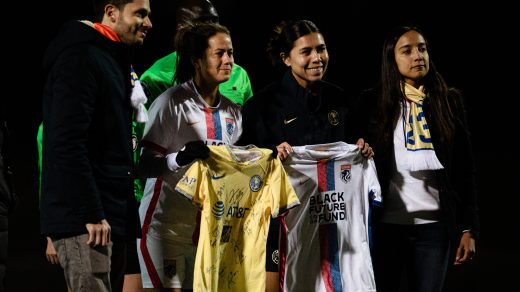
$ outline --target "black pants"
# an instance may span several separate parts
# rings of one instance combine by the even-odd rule
[[[442,223],[434,223],[415,225],[382,224],[374,228],[374,243],[373,260],[377,292],[397,292],[406,284],[409,292],[441,292],[442,290],[448,264],[449,244],[449,239]],[[405,284],[401,281],[406,278]]]
[[[127,261],[127,240],[125,237],[117,236],[112,235],[111,241],[112,239],[113,245],[111,259],[110,281],[113,292],[119,292],[123,290],[124,277],[126,269]]]
[[[5,230],[4,231],[0,231],[0,292],[6,291],[5,285],[6,271],[7,260],[8,246],[8,232],[9,231]]]

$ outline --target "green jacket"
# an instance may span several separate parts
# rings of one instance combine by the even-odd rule
[[[173,78],[176,68],[176,63],[177,53],[173,51],[172,53],[158,60],[147,70],[143,73],[140,79],[142,83],[144,83],[147,89],[148,99],[148,105],[152,103],[158,96],[169,88],[173,86]],[[219,86],[219,92],[234,102],[242,106],[252,95],[252,87],[247,72],[241,66],[234,64],[230,79]]]

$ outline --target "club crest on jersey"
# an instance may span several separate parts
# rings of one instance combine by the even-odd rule
[[[223,202],[221,201],[217,201],[214,205],[212,209],[212,213],[214,216],[216,220],[220,220],[224,214],[224,211],[225,207]]]
[[[249,183],[250,189],[254,192],[255,192],[259,191],[262,186],[262,180],[260,176],[259,175],[255,175],[253,176],[252,176]]]
[[[351,177],[351,164],[347,164],[345,165],[341,165],[340,169],[341,169],[340,177],[343,182],[347,183],[350,181]]]
[[[133,151],[134,153],[137,149],[138,144],[137,140],[138,140],[136,135],[134,133],[132,136],[132,145]]]
[[[276,264],[278,264],[279,260],[279,250],[274,250],[272,253],[271,257],[272,261]]]
[[[235,126],[234,120],[231,118],[227,118],[225,119],[226,121],[226,129],[228,134],[231,135],[232,135],[234,130]]]
[[[328,114],[328,119],[330,124],[334,126],[338,125],[340,121],[340,118],[338,112],[334,110],[331,110]]]

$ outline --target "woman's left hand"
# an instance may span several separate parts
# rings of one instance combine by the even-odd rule
[[[369,143],[365,143],[364,139],[360,137],[356,143],[356,144],[359,148],[361,151],[362,156],[366,158],[372,158],[375,154],[372,148],[373,147],[370,147]]]
[[[458,247],[456,253],[456,257],[454,263],[454,265],[459,265],[472,259],[475,253],[475,240],[470,232],[464,232],[462,236]]]

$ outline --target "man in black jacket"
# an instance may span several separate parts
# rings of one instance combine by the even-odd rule
[[[149,0],[95,0],[96,22],[74,21],[67,23],[49,46],[44,59],[46,82],[43,97],[43,121],[44,125],[41,209],[41,232],[52,239],[69,288],[73,291],[121,291],[126,263],[126,240],[137,236],[139,232],[139,223],[133,189],[133,172],[131,123],[135,105],[133,98],[140,87],[133,88],[130,54],[131,46],[142,44],[151,25]]]

